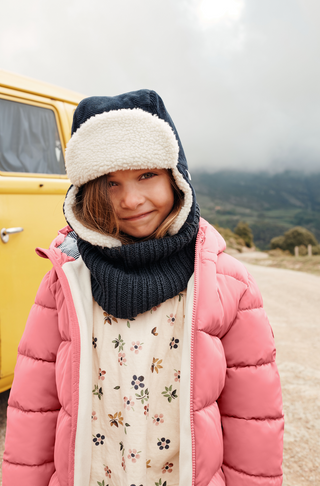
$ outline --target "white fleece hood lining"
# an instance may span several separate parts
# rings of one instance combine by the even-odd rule
[[[105,247],[121,246],[121,242],[111,236],[106,236],[85,227],[76,219],[72,208],[75,202],[75,198],[80,186],[103,175],[119,170],[138,169],[171,169],[174,178],[179,188],[184,194],[184,203],[177,217],[169,230],[170,235],[177,234],[185,222],[192,206],[193,200],[191,188],[177,168],[179,151],[178,142],[172,129],[167,122],[143,110],[137,109],[124,109],[107,112],[93,116],[80,126],[68,143],[66,151],[66,166],[68,175],[73,186],[67,195],[64,208],[66,219],[80,237],[94,245]]]

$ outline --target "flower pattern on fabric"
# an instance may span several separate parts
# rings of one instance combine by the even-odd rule
[[[161,414],[155,414],[153,418],[152,416],[153,421],[153,425],[154,423],[157,427],[160,424],[164,423],[164,416],[161,412]]]
[[[120,410],[120,412],[116,412],[114,415],[110,414],[108,414],[109,420],[111,426],[115,425],[116,427],[120,427],[118,426],[121,425],[123,426],[123,418],[121,412]]]
[[[124,455],[125,450],[124,445],[122,440],[119,444],[120,448],[120,451],[122,455],[123,457]]]
[[[135,318],[130,318],[132,319],[127,320],[127,327],[130,328],[131,327],[130,322],[131,321],[135,321]]]
[[[145,390],[141,390],[140,394],[135,392],[136,400],[140,400],[142,404],[143,404],[149,400],[149,391],[147,387]]]
[[[172,326],[174,325],[176,318],[176,314],[175,316],[172,312],[169,316],[167,315],[168,320],[166,321]]]
[[[162,472],[163,474],[167,472],[170,473],[172,472],[173,463],[166,462],[166,463],[162,468]]]
[[[149,405],[145,405],[147,406],[144,406],[144,414],[146,417],[146,419],[149,415]]]
[[[167,486],[167,482],[165,480],[162,484],[162,479],[160,478],[158,482],[155,482],[155,486]]]
[[[162,439],[158,439],[157,446],[158,446],[160,450],[167,449],[169,449],[170,446],[169,445],[171,441],[169,439],[161,438]]]
[[[98,420],[96,419],[98,418],[97,415],[95,411],[92,411],[91,418],[92,421]]]
[[[126,363],[127,360],[125,356],[126,356],[125,353],[123,353],[119,352],[118,355],[118,362],[120,366],[125,365],[123,366],[127,366]]]
[[[94,435],[93,441],[95,445],[96,446],[103,445],[104,443],[105,436],[100,434],[99,432],[98,434]]]
[[[175,377],[174,380],[176,382],[180,382],[180,370],[176,370],[175,368],[174,372],[175,370],[174,377]]]
[[[178,347],[179,339],[175,339],[173,336],[169,344],[171,350],[172,349],[177,349]]]
[[[140,386],[140,388],[146,387],[145,386],[144,382],[143,384],[144,378],[144,376],[141,376],[137,377],[137,375],[133,375],[131,383],[132,387],[136,390],[138,390]]]
[[[114,349],[119,348],[119,351],[123,351],[123,350],[125,343],[121,337],[121,336],[119,333],[118,338],[116,338],[111,342],[114,343]]]
[[[136,463],[136,462],[140,457],[141,450],[138,453],[136,449],[130,449],[128,450],[129,454],[127,456],[128,459],[132,461],[132,463]]]
[[[157,358],[153,358],[153,361],[151,365],[151,372],[153,373],[155,370],[157,374],[160,371],[158,370],[163,368],[164,367],[160,364],[162,363],[162,359]]]
[[[113,318],[94,302],[94,314],[92,336],[93,355],[92,384],[92,461],[90,485],[112,486],[115,481],[128,486],[156,485],[167,486],[179,483],[179,401],[180,373],[183,336],[184,292],[141,316],[137,316],[134,324],[128,319]],[[148,451],[145,451],[145,438],[147,438]],[[102,318],[108,325],[103,327]]]
[[[172,391],[172,387],[173,385],[168,386],[170,387],[165,387],[165,391],[162,392],[163,396],[167,398],[169,403],[171,403],[173,399],[174,399],[178,398],[177,391],[176,389]]]
[[[150,311],[151,315],[153,311],[154,312],[162,305],[160,304],[158,305],[153,307]]]
[[[125,409],[130,410],[132,409],[134,412],[133,406],[134,408],[135,403],[136,402],[132,401],[132,396],[128,396],[130,397],[124,397],[124,407]]]
[[[106,371],[102,370],[101,369],[100,367],[99,369],[99,373],[98,380],[104,380],[105,378]]]
[[[108,312],[103,312],[104,320],[104,324],[108,323],[107,322],[111,325],[112,325],[112,321],[116,322],[117,324],[118,322],[118,321],[115,317],[110,314],[106,313]]]
[[[94,389],[92,391],[93,395],[99,396],[98,397],[100,401],[102,396],[103,396],[103,392],[102,387],[97,386],[99,385],[94,385]]]
[[[132,345],[130,349],[132,351],[136,354],[137,354],[143,349],[142,346],[144,344],[139,342],[141,341],[136,341],[135,343],[133,340]]]

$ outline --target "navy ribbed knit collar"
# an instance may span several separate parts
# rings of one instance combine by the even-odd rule
[[[184,290],[194,270],[195,243],[199,225],[200,211],[197,204],[193,222],[184,225],[177,235],[130,244],[114,248],[103,248],[95,246],[78,237],[78,248],[84,262],[90,271],[93,297],[100,306],[109,314],[118,318],[131,319],[173,297]]]

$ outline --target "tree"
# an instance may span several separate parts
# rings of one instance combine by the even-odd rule
[[[246,246],[250,248],[253,246],[253,235],[251,230],[249,226],[246,222],[240,221],[234,230],[235,235],[236,234],[244,240]]]
[[[272,239],[270,243],[271,249],[279,248],[283,250],[289,250],[291,254],[294,254],[294,250],[295,246],[299,246],[303,245],[306,247],[310,244],[317,247],[318,243],[313,233],[306,229],[300,226],[297,226],[285,232],[283,236],[279,236]]]

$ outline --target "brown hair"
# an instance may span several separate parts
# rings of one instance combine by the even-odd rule
[[[120,232],[118,220],[112,203],[108,194],[108,187],[107,174],[88,182],[80,188],[76,196],[76,201],[73,207],[73,211],[76,218],[86,227],[102,234],[111,236],[120,240],[123,245],[137,240],[130,236]],[[174,195],[174,203],[171,212],[154,232],[143,240],[163,238],[167,233],[169,228],[172,224],[179,213],[183,203],[184,196],[182,192],[178,187],[173,177],[171,170],[168,170]]]

